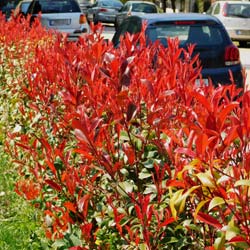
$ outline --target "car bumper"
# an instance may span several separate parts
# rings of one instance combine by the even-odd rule
[[[250,41],[250,30],[228,30],[229,35],[232,40],[239,41]]]
[[[101,22],[111,23],[115,23],[116,14],[115,16],[115,14],[111,14],[109,15],[105,14],[105,15],[101,13],[99,13],[98,16],[98,20]]]
[[[244,85],[243,81],[242,66],[241,64],[240,64],[229,67],[221,68],[215,68],[203,69],[202,72],[202,78],[205,79],[211,79],[214,86],[218,86],[220,84],[224,85],[229,84],[231,84],[230,79],[230,70],[233,76],[234,82],[238,87],[243,87]]]

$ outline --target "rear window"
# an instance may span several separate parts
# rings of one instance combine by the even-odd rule
[[[146,32],[147,38],[148,36],[149,41],[154,42],[158,40],[165,46],[167,45],[167,38],[173,38],[177,37],[180,41],[180,46],[184,46],[188,44],[195,44],[198,46],[204,46],[221,45],[223,42],[223,35],[219,27],[215,25],[209,26],[211,25],[183,25],[167,24],[158,24],[154,26],[149,26]]]
[[[101,6],[110,7],[121,8],[122,7],[122,3],[117,1],[102,1],[101,4]]]
[[[38,14],[39,12],[46,13],[60,13],[77,12],[81,12],[79,5],[73,0],[38,0],[40,1],[35,1],[35,2],[32,7],[32,14]]]
[[[138,12],[153,13],[157,13],[157,8],[153,5],[142,3],[136,3],[132,4],[132,11],[134,12]]]
[[[242,17],[249,18],[250,16],[250,4],[231,4],[231,3],[226,5],[226,12],[227,16],[236,17]]]

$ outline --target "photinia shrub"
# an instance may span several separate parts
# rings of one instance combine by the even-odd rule
[[[37,24],[31,28],[24,20],[14,20],[8,23],[1,19],[5,32],[0,45],[12,49],[1,50],[1,60],[5,63],[0,78],[6,83],[7,75],[11,75],[10,84],[1,84],[2,91],[6,91],[5,104],[15,96],[15,116],[7,125],[6,149],[19,168],[20,178],[16,185],[16,192],[44,211],[44,227],[47,237],[58,243],[61,239],[70,238],[70,249],[245,249],[250,248],[250,216],[249,212],[250,126],[250,92],[235,88],[234,84],[214,88],[211,83],[207,86],[202,82],[198,57],[192,57],[193,45],[186,50],[180,48],[178,39],[168,40],[168,49],[157,44],[147,47],[143,33],[135,36],[127,34],[116,49],[109,43],[104,42],[100,25],[92,27],[93,32],[76,43],[69,43],[58,34],[47,33]],[[16,32],[18,37],[24,34],[28,39],[11,39]],[[15,57],[17,67],[8,59]],[[200,84],[196,85],[196,79],[200,79]]]

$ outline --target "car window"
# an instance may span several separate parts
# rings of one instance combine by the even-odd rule
[[[153,5],[142,3],[136,3],[132,4],[132,11],[134,12],[138,12],[153,13],[157,13],[157,8]]]
[[[60,13],[77,12],[81,12],[79,5],[74,1],[70,0],[38,0],[37,2],[36,0],[33,6],[32,14],[38,14],[39,12],[46,13]]]
[[[217,15],[220,13],[220,5],[218,2],[214,9],[214,14]]]
[[[223,43],[223,38],[219,28],[217,26],[201,25],[178,25],[172,24],[160,23],[153,26],[149,26],[146,32],[147,38],[148,36],[148,41],[153,42],[153,43],[158,40],[165,46],[167,46],[167,38],[173,38],[177,37],[180,41],[180,46],[185,46],[188,44],[195,44],[198,46],[205,46],[210,45],[217,46]]]
[[[122,3],[115,1],[102,1],[101,4],[103,6],[107,6],[105,7],[109,6],[116,7],[116,8],[120,8],[122,5]]]
[[[131,4],[127,3],[129,4],[125,4],[121,11],[127,11],[125,12],[129,11]]]
[[[24,2],[22,3],[21,4],[20,9],[22,13],[27,13],[27,11],[29,7],[30,3],[28,2]]]
[[[248,4],[228,4],[227,7],[227,16],[230,16],[235,17],[233,16],[240,17],[250,17],[250,5]]]

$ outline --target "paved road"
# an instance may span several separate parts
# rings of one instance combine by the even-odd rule
[[[246,89],[250,90],[250,48],[240,48],[240,55],[243,66],[246,68],[247,79],[246,80]]]
[[[240,48],[240,55],[243,66],[246,68],[247,74],[247,79],[246,81],[247,85],[247,89],[249,89],[250,91],[250,48]],[[103,32],[104,37],[108,39],[112,39],[114,32],[114,27],[112,25],[108,25],[104,27],[104,34]]]

